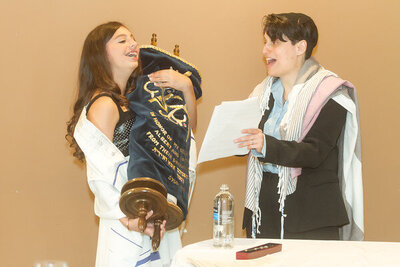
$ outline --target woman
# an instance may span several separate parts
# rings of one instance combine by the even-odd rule
[[[177,249],[181,246],[178,230],[165,233],[158,252],[151,252],[151,237],[154,231],[152,224],[148,224],[143,234],[138,231],[138,219],[129,219],[121,211],[119,207],[120,190],[127,180],[126,170],[128,159],[129,132],[135,120],[135,115],[128,107],[128,102],[125,95],[135,89],[136,78],[140,73],[140,68],[138,60],[139,48],[131,32],[122,24],[118,22],[110,22],[98,26],[90,32],[85,41],[81,57],[79,73],[79,87],[78,98],[74,106],[74,113],[68,124],[67,137],[70,142],[70,146],[75,149],[74,156],[81,160],[86,160],[88,181],[91,190],[95,196],[95,214],[100,217],[96,266],[159,266],[168,265]],[[150,81],[159,86],[172,88],[182,91],[188,108],[190,127],[196,127],[196,106],[191,79],[173,70],[160,70],[149,75]],[[161,227],[163,235],[165,230],[165,221]],[[153,214],[151,210],[146,217],[148,218]]]
[[[249,156],[245,208],[243,223],[247,236],[269,238],[329,239],[349,239],[362,240],[363,230],[361,170],[357,103],[354,88],[350,83],[342,80],[333,73],[324,69],[311,56],[313,49],[317,43],[318,31],[312,19],[304,14],[297,13],[269,14],[264,19],[264,32],[265,44],[263,50],[269,76],[255,88],[251,96],[258,97],[263,116],[258,129],[245,129],[241,132],[246,135],[235,140],[239,147],[248,147],[251,152]]]

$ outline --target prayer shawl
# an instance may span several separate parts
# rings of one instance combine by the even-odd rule
[[[310,58],[304,64],[295,83],[301,87],[296,96],[289,104],[287,112],[284,117],[280,126],[282,140],[301,142],[312,126],[326,102],[331,98],[344,107],[347,111],[345,128],[339,141],[339,171],[338,176],[350,223],[341,228],[341,240],[363,240],[363,200],[361,166],[361,154],[358,105],[354,86],[350,83],[339,78],[333,73],[322,68],[317,62]],[[254,238],[261,221],[261,212],[259,208],[259,196],[263,171],[262,163],[250,153],[248,162],[245,207],[252,211],[252,237]],[[281,216],[281,238],[283,238],[284,226],[284,217],[289,216],[284,213],[284,205],[286,197],[296,191],[297,178],[301,173],[301,168],[291,168],[278,165],[278,174],[279,178],[278,189]],[[277,79],[269,76],[255,88],[251,96],[258,96],[261,109],[263,113],[267,109],[272,85]]]

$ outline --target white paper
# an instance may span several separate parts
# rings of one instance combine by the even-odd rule
[[[199,153],[198,164],[203,162],[225,157],[236,155],[243,155],[248,153],[249,151],[247,147],[240,148],[233,141],[242,136],[241,130],[251,128],[258,128],[258,125],[262,116],[257,97],[253,97],[242,101],[225,101],[215,107]]]

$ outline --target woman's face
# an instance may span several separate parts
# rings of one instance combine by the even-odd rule
[[[132,34],[129,30],[124,27],[120,27],[114,34],[110,40],[106,44],[107,57],[110,64],[113,75],[124,74],[129,73],[129,75],[136,69],[138,65],[139,47]]]
[[[283,38],[286,42],[276,39],[275,41],[271,41],[270,37],[266,34],[264,34],[265,42],[263,49],[263,54],[265,58],[267,65],[268,75],[271,76],[283,78],[291,74],[295,74],[297,70],[298,58],[298,53],[297,44],[293,45],[289,39],[283,34]]]

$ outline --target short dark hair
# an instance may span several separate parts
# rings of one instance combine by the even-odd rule
[[[300,13],[282,13],[278,14],[271,14],[264,16],[263,21],[264,29],[264,33],[268,35],[273,42],[277,39],[284,41],[283,34],[290,40],[293,45],[302,40],[305,40],[307,43],[307,47],[305,55],[305,59],[307,59],[311,56],[313,48],[316,46],[318,39],[318,31],[316,26],[313,20],[308,16],[304,14]]]

